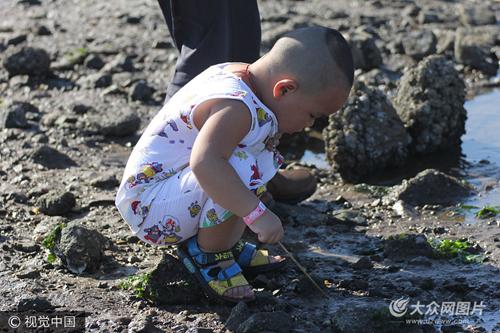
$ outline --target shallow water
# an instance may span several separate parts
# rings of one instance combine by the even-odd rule
[[[471,164],[466,167],[467,180],[479,189],[479,194],[467,200],[466,204],[481,207],[486,205],[493,206],[500,205],[500,96],[500,89],[496,89],[486,94],[481,95],[465,103],[465,108],[467,109],[468,117],[466,124],[466,133],[462,138],[462,152],[465,156],[465,160]],[[471,211],[466,214],[466,222],[475,222],[474,211]]]

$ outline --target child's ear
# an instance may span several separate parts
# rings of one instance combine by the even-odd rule
[[[273,90],[273,95],[275,98],[279,98],[288,94],[296,91],[298,87],[298,85],[296,81],[292,79],[283,79],[275,83]]]

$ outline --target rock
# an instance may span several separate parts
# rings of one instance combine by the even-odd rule
[[[52,216],[63,216],[69,212],[75,206],[76,202],[75,196],[70,192],[61,192],[57,190],[52,190],[38,198],[37,203],[39,207],[41,212],[47,215]]]
[[[97,188],[105,189],[109,190],[114,189],[120,184],[120,181],[117,179],[115,174],[111,173],[109,174],[104,174],[99,176],[95,178],[90,181],[90,185],[91,185]]]
[[[28,253],[35,253],[39,251],[40,250],[40,246],[39,245],[32,242],[15,242],[11,245],[14,250],[23,252]]]
[[[278,311],[274,312],[262,312],[254,314],[242,323],[239,326],[236,332],[239,333],[260,333],[264,331],[269,331],[277,333],[285,333],[290,332],[293,327],[293,321],[292,317],[288,314],[282,311]]]
[[[351,47],[351,50],[353,57],[355,69],[356,68],[362,69],[366,71],[375,68],[379,67],[382,63],[382,58],[381,53],[375,43],[375,39],[367,33],[357,32],[349,37],[349,43]]]
[[[72,159],[65,154],[58,151],[48,146],[44,145],[33,152],[32,157],[33,162],[40,164],[49,169],[63,169],[75,166],[78,166]]]
[[[437,13],[433,11],[423,10],[419,12],[418,17],[418,21],[420,24],[437,23],[441,22],[442,21],[438,14],[439,13]]]
[[[36,27],[35,34],[39,36],[47,36],[52,35],[52,33],[50,29],[44,25],[41,25]]]
[[[198,304],[205,296],[201,287],[194,277],[188,274],[182,263],[176,258],[164,251],[162,257],[157,265],[151,272],[149,282],[147,285],[145,293],[151,296],[153,301],[160,305]]]
[[[388,98],[379,90],[371,88],[360,82],[356,82],[346,103],[342,109],[329,117],[329,125],[324,129],[323,134],[327,159],[332,166],[334,171],[339,172],[343,180],[358,182],[377,171],[381,171],[390,166],[402,165],[408,154],[407,146],[411,141],[402,123]]]
[[[459,9],[460,21],[465,25],[469,25],[473,26],[480,25],[496,24],[496,19],[494,10],[486,4],[476,3],[478,4],[460,4]]]
[[[32,269],[29,269],[16,274],[16,277],[20,279],[36,279],[41,277],[40,272],[36,270]]]
[[[27,311],[44,312],[53,311],[56,307],[49,302],[46,298],[38,296],[37,296],[33,298],[23,298],[18,302],[17,307],[17,311],[20,312],[29,312]]]
[[[8,39],[7,41],[7,45],[17,45],[22,43],[26,41],[27,39],[27,35],[25,34],[20,34]]]
[[[384,256],[395,261],[402,261],[421,256],[430,258],[434,258],[434,252],[425,235],[407,234],[403,234],[401,235],[391,236],[385,240],[384,252]]]
[[[418,6],[413,3],[409,4],[410,5],[405,6],[401,14],[402,17],[416,17],[419,13],[421,9]]]
[[[408,34],[402,41],[402,43],[405,54],[411,57],[416,60],[420,60],[426,56],[430,55],[436,52],[436,47],[437,41],[436,37],[432,31],[424,30],[419,31],[413,31]]]
[[[105,247],[108,240],[96,230],[91,230],[79,225],[73,224],[63,228],[59,239],[56,243],[53,251],[61,260],[64,266],[70,271],[76,274],[87,272],[91,273],[96,271],[100,267],[104,252]]]
[[[416,67],[411,69],[404,74],[399,83],[394,101],[394,107],[413,139],[411,146],[416,153],[425,154],[448,149],[458,149],[460,145],[460,138],[465,132],[466,111],[464,107],[465,95],[465,86],[463,81],[459,76],[452,63],[448,62],[443,56],[430,56],[419,63]]]
[[[84,115],[83,119],[81,120],[83,123],[81,127],[91,131],[111,137],[125,137],[133,134],[140,128],[140,119],[136,112],[135,112],[128,107],[120,107],[116,106],[108,109],[105,115],[98,112],[90,112]]]
[[[473,193],[473,189],[456,178],[452,177],[434,169],[426,169],[409,180],[404,180],[401,185],[394,187],[388,197],[394,200],[401,200],[408,205],[417,206],[422,206],[427,204],[432,205],[452,205],[458,202],[465,197]]]
[[[100,73],[92,73],[78,81],[79,84],[86,88],[102,88],[109,87],[112,83],[112,78],[111,74],[107,73],[102,73],[98,72]]]
[[[359,225],[364,226],[368,224],[366,218],[361,213],[351,209],[340,209],[332,212],[331,217],[328,221],[329,226],[330,225],[338,223],[353,226]]]
[[[240,324],[244,322],[250,315],[250,310],[248,306],[245,302],[240,302],[235,306],[234,306],[224,326],[228,329],[232,331],[236,331]]]
[[[455,35],[455,31],[447,30],[438,30],[436,35],[438,40],[436,48],[436,53],[438,54],[442,54],[448,51],[454,52]]]
[[[455,57],[458,62],[480,71],[489,76],[495,76],[498,70],[498,60],[495,54],[491,52],[489,46],[480,44],[474,35],[468,35],[466,30],[462,29],[458,29],[456,34],[454,48]]]
[[[432,262],[428,258],[421,256],[417,256],[409,261],[410,264],[418,266],[424,266],[428,267],[432,266]]]
[[[23,47],[17,50],[17,48],[5,57],[3,64],[10,76],[13,76],[21,74],[34,75],[44,75],[48,73],[50,69],[50,58],[47,52],[43,49],[30,47]]]
[[[369,288],[369,284],[366,280],[355,278],[351,278],[353,279],[343,279],[339,281],[338,286],[340,288],[344,288],[346,289],[355,291],[366,290]]]
[[[368,304],[346,304],[339,307],[332,316],[330,320],[333,333],[378,333],[401,332],[413,332],[412,325],[405,323],[404,317],[396,318],[389,313],[387,304],[375,301],[372,301]]]
[[[105,64],[101,57],[98,55],[92,54],[85,58],[84,62],[84,66],[88,68],[93,69],[99,70],[104,67]]]
[[[130,72],[134,71],[135,69],[134,65],[133,64],[132,58],[123,54],[118,54],[111,62],[102,67],[101,72],[109,73]]]
[[[6,108],[2,108],[0,111],[0,129],[5,128],[26,128],[30,127],[26,119],[26,113],[29,112],[37,113],[39,112],[37,108],[31,104],[26,102],[14,102],[9,104]]]
[[[128,325],[128,332],[131,333],[164,333],[165,331],[156,327],[153,323],[150,315],[145,315],[141,313],[134,317]]]
[[[144,80],[139,80],[138,82],[133,85],[130,91],[129,95],[132,101],[133,100],[148,101],[152,96],[154,92],[154,88],[150,87],[146,81]]]
[[[32,237],[33,241],[40,243],[41,243],[46,236],[58,225],[67,223],[67,219],[63,217],[57,216],[53,217],[46,217],[44,218],[38,223],[33,231],[33,235]]]
[[[373,268],[373,264],[369,257],[361,257],[358,261],[352,264],[352,267],[357,270],[369,269]]]

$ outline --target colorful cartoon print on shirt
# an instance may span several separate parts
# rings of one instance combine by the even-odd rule
[[[163,228],[162,233],[165,236],[162,241],[163,244],[172,244],[176,243],[182,239],[183,238],[176,234],[181,231],[181,229],[177,220],[172,216],[166,215],[160,223],[160,224]]]
[[[167,179],[171,177],[177,173],[172,167],[157,177],[157,181],[161,181]]]
[[[189,129],[192,129],[193,127],[191,123],[189,118],[191,111],[194,106],[195,105],[192,105],[189,110],[183,110],[181,111],[180,116],[181,119],[186,125]]]
[[[148,214],[150,209],[150,205],[148,206],[141,205],[141,201],[136,201],[138,200],[131,202],[131,207],[134,214],[135,215],[139,215],[142,219],[138,226],[141,226],[144,222]]]
[[[195,217],[196,217],[201,210],[201,206],[198,203],[198,201],[194,201],[196,202],[192,202],[188,209],[190,213],[190,216],[194,218]]]
[[[162,235],[162,233],[158,225],[153,225],[153,226],[149,228],[145,228],[144,231],[146,234],[144,237],[145,239],[150,241],[156,244]]]
[[[272,119],[270,115],[263,109],[259,107],[256,109],[258,122],[259,127],[261,127],[268,123],[272,121]]]
[[[262,176],[261,176],[257,163],[253,165],[251,165],[252,174],[250,177],[250,181],[249,185],[252,186],[258,185],[260,182]]]
[[[267,189],[265,185],[262,185],[252,190],[253,193],[258,197],[260,197],[263,193],[267,191]]]
[[[211,208],[213,209],[208,210],[206,216],[209,221],[212,225],[216,225],[220,223],[222,223],[221,222],[218,217],[216,212],[215,209]]]
[[[283,164],[284,160],[282,155],[276,150],[275,150],[273,154],[273,164],[276,169],[279,169],[282,164]]]
[[[239,161],[246,160],[248,158],[248,154],[247,156],[246,152],[242,151],[238,151],[233,154],[241,160]]]
[[[169,125],[173,131],[177,132],[178,130],[177,124],[176,124],[174,120],[169,120],[167,123],[167,125]]]
[[[130,188],[132,188],[139,184],[148,183],[149,183],[156,174],[162,171],[163,171],[162,164],[157,162],[153,162],[148,164],[144,164],[143,167],[142,172],[141,172],[134,176],[130,176],[127,180],[128,183]]]

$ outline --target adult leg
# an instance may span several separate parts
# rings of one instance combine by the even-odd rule
[[[259,57],[261,33],[260,26],[260,18],[256,0],[184,0],[180,1],[170,0],[158,0],[174,43],[180,52],[173,77],[167,91],[166,102],[179,89],[209,66],[219,63],[239,61],[244,62],[253,62]]]

